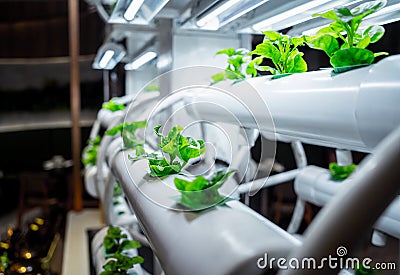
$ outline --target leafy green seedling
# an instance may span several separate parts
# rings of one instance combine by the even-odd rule
[[[137,155],[141,155],[144,151],[143,147],[144,141],[142,140],[137,140],[135,134],[136,130],[143,128],[147,126],[147,122],[145,121],[139,121],[135,122],[129,122],[131,123],[126,122],[112,128],[105,132],[105,135],[108,135],[113,136],[119,133],[121,134],[123,141],[125,149],[136,149],[136,151]]]
[[[249,73],[255,74],[252,68],[261,71],[269,71],[272,75],[280,74],[307,72],[307,64],[303,57],[303,53],[298,50],[298,47],[304,45],[306,41],[306,37],[291,37],[287,35],[284,35],[274,31],[266,31],[262,33],[265,35],[263,42],[257,45],[255,50],[250,53],[252,54],[259,55],[249,63]],[[267,66],[260,66],[261,63],[264,58],[271,60],[275,67]]]
[[[336,163],[330,163],[329,165],[329,169],[331,173],[331,175],[334,180],[344,180],[349,177],[352,172],[357,168],[357,165],[353,164],[346,166],[341,166]]]
[[[105,252],[108,254],[121,253],[125,250],[133,249],[138,248],[140,247],[140,243],[132,240],[127,239],[127,235],[123,233],[121,229],[117,227],[110,226],[107,231],[107,233],[103,240],[103,244],[105,249]]]
[[[181,193],[181,197],[179,203],[188,208],[195,210],[207,208],[219,204],[224,203],[228,198],[225,197],[219,194],[218,190],[225,182],[235,171],[228,171],[225,169],[221,169],[212,174],[210,177],[206,178],[202,176],[198,176],[192,181],[188,181],[183,179],[177,178],[174,179],[175,186]]]
[[[150,171],[150,175],[156,177],[162,177],[180,173],[189,161],[191,159],[199,157],[205,153],[205,146],[203,140],[196,140],[191,137],[185,137],[180,133],[184,130],[180,125],[172,127],[167,136],[165,136],[159,132],[162,124],[158,124],[154,129],[157,136],[161,138],[161,142],[157,145],[161,148],[161,152],[157,152],[134,157],[129,156],[132,161],[135,161],[139,159],[147,159],[149,164]],[[168,157],[164,157],[165,154]]]
[[[87,145],[84,149],[82,155],[82,162],[84,165],[88,165],[95,166],[96,164],[98,147],[100,143],[101,139],[102,138],[98,135],[93,139],[88,139],[87,144]]]
[[[120,110],[125,110],[125,106],[123,104],[119,104],[112,100],[109,101],[102,104],[102,108],[109,110],[113,112]]]
[[[246,75],[242,71],[242,66],[247,63],[251,60],[251,56],[249,54],[249,50],[242,48],[238,49],[230,48],[226,48],[228,49],[223,49],[217,52],[216,55],[220,55],[225,54],[228,58],[227,62],[228,64],[224,72],[218,73],[212,76],[212,84],[214,84],[227,79],[239,81],[245,79]]]
[[[103,267],[104,271],[101,272],[100,275],[127,275],[129,270],[136,264],[140,264],[144,262],[143,258],[139,256],[131,257],[119,253],[115,253],[110,259]]]
[[[363,31],[360,27],[363,19],[386,5],[386,0],[377,0],[364,3],[350,10],[345,7],[339,7],[321,14],[314,14],[313,17],[320,17],[335,21],[328,26],[320,29],[315,36],[308,39],[308,45],[313,48],[323,50],[330,58],[331,65],[335,68],[362,65],[368,65],[374,62],[375,57],[389,54],[385,52],[374,53],[366,48],[372,43],[375,43],[381,39],[385,31],[382,26],[373,25],[366,27]]]
[[[107,231],[107,233],[103,240],[103,245],[107,254],[106,258],[110,259],[103,267],[104,271],[100,275],[113,275],[117,274],[126,275],[128,270],[134,266],[132,265],[143,263],[143,258],[139,256],[131,257],[123,254],[130,249],[135,249],[140,247],[140,243],[132,240],[127,239],[127,235],[123,233],[121,229],[117,227],[110,226]]]

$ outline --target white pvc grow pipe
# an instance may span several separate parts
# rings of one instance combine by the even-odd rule
[[[206,89],[201,93],[188,93],[188,102],[192,103],[193,116],[211,121],[221,121],[236,124],[240,123],[243,127],[260,129],[268,139],[275,134],[276,139],[286,142],[296,141],[329,147],[359,151],[370,152],[379,142],[384,137],[400,124],[400,109],[398,105],[400,101],[400,79],[398,75],[400,68],[400,55],[388,57],[373,65],[336,75],[331,75],[331,70],[325,70],[296,74],[273,80],[269,77],[258,77],[237,84],[225,83],[217,84],[215,88],[221,88],[224,92]],[[221,116],[218,108],[212,106],[222,107],[232,112],[234,116]],[[268,123],[268,111],[273,120],[274,124]],[[255,88],[250,90],[248,83]]]

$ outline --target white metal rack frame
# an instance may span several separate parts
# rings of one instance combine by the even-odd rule
[[[160,181],[147,176],[147,164],[144,159],[133,163],[128,159],[128,152],[119,151],[121,139],[102,141],[99,161],[106,162],[114,177],[119,181],[130,204],[150,244],[166,274],[261,274],[265,271],[257,268],[257,260],[267,252],[270,257],[286,257],[290,254],[300,257],[312,256],[321,257],[343,244],[350,249],[354,246],[359,232],[373,226],[381,232],[400,238],[400,204],[398,199],[384,211],[400,190],[398,182],[400,157],[400,104],[400,80],[398,76],[400,56],[391,56],[373,65],[336,75],[327,70],[297,74],[273,80],[268,77],[261,77],[248,80],[254,90],[243,89],[247,84],[240,83],[233,85],[220,84],[219,88],[229,92],[182,92],[180,101],[166,100],[163,107],[158,105],[158,110],[167,110],[182,102],[190,104],[190,115],[196,120],[237,125],[244,129],[257,129],[268,138],[274,137],[278,140],[291,143],[295,153],[298,169],[266,179],[240,185],[236,192],[249,192],[294,178],[298,201],[292,222],[286,232],[236,200],[203,212],[181,212],[171,198],[180,194],[173,186],[173,178],[169,177]],[[348,180],[338,183],[331,180],[327,170],[308,165],[301,146],[301,142],[336,148],[339,163],[343,165],[352,161],[348,154],[351,150],[372,153]],[[298,222],[305,200],[320,206],[329,205],[307,231],[303,242],[289,234],[297,231]],[[100,168],[97,172],[98,195],[107,190],[101,197],[109,194]],[[128,119],[138,120],[146,115],[139,103],[136,110],[132,107]],[[212,106],[221,106],[230,111],[234,116],[219,115]],[[291,274],[305,274],[310,271],[290,270]],[[363,211],[368,204],[373,208],[367,214]],[[264,118],[269,111],[273,124]],[[257,107],[267,105],[269,110]],[[261,97],[264,105],[258,101]],[[327,270],[325,274],[335,271]]]

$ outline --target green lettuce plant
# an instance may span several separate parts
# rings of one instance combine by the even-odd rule
[[[120,110],[125,110],[125,106],[123,104],[119,104],[112,100],[109,101],[102,104],[102,108],[109,110],[113,112]]]
[[[82,155],[82,162],[84,165],[88,165],[95,166],[96,164],[98,147],[100,143],[101,139],[102,138],[98,135],[93,139],[88,139],[87,144],[87,145],[84,149]]]
[[[329,166],[329,168],[331,175],[334,180],[344,180],[350,176],[353,171],[357,168],[357,165],[353,164],[346,166],[341,166],[336,163],[330,163]]]
[[[136,130],[141,129],[139,128],[144,128],[148,125],[146,121],[138,121],[136,122],[126,122],[116,126],[111,129],[107,130],[104,135],[108,135],[113,136],[119,133],[121,134],[123,141],[124,145],[124,149],[135,149],[137,154],[140,155],[144,153],[143,144],[144,144],[144,140],[139,140],[137,139],[135,134]]]
[[[206,178],[202,176],[198,176],[192,181],[188,181],[183,179],[177,178],[174,179],[174,183],[176,187],[181,193],[181,197],[178,202],[184,206],[190,209],[201,209],[215,205],[223,203],[229,198],[223,196],[219,194],[218,190],[225,182],[235,171],[229,171],[226,169],[222,169],[216,171],[210,176]]]
[[[214,84],[224,80],[233,80],[238,81],[246,79],[246,75],[253,75],[248,72],[246,67],[246,74],[242,72],[243,68],[242,67],[246,64],[248,64],[252,57],[249,54],[249,50],[242,48],[237,49],[231,48],[227,48],[221,50],[216,53],[216,55],[225,55],[228,57],[227,62],[227,66],[224,71],[225,72],[218,73],[212,76],[212,84]]]
[[[155,133],[162,141],[157,145],[161,148],[161,152],[157,152],[149,154],[145,153],[139,156],[134,157],[130,156],[129,158],[133,161],[140,159],[147,159],[149,164],[150,171],[150,175],[156,177],[163,177],[168,175],[181,173],[182,170],[191,159],[199,157],[205,153],[205,146],[203,140],[196,140],[191,137],[185,137],[180,133],[184,130],[180,125],[172,127],[167,136],[165,136],[159,132],[161,125],[161,123],[154,128]]]
[[[308,68],[306,62],[303,58],[303,53],[298,50],[298,47],[304,45],[306,42],[306,37],[291,37],[287,35],[284,35],[274,31],[266,31],[262,33],[265,35],[263,42],[257,45],[255,50],[250,53],[258,56],[251,61],[249,72],[254,73],[254,72],[251,68],[260,71],[269,71],[272,75],[280,74],[297,73],[306,72]],[[274,67],[268,66],[262,66],[260,65],[264,58],[272,61]]]
[[[124,254],[126,250],[139,248],[141,246],[139,242],[134,241],[128,239],[126,234],[122,233],[122,230],[118,227],[109,226],[107,233],[103,240],[103,244],[105,249],[106,257],[107,259],[111,259],[103,266],[104,271],[99,274],[104,275],[126,275],[128,270],[132,268],[134,264],[139,264],[144,262],[143,258],[139,256],[131,257]]]
[[[140,243],[128,239],[126,234],[122,232],[121,228],[112,226],[110,226],[107,231],[107,233],[103,240],[103,244],[105,249],[106,254],[122,253],[123,251],[140,247]],[[110,257],[112,256],[108,256],[106,257]]]
[[[364,3],[352,9],[341,7],[333,9],[321,14],[314,14],[313,16],[328,19],[333,21],[330,25],[319,30],[315,36],[309,39],[308,45],[312,48],[323,50],[330,58],[331,65],[335,68],[359,65],[368,65],[374,62],[375,57],[389,54],[385,52],[374,53],[366,48],[372,43],[375,43],[381,39],[385,31],[382,26],[372,25],[362,29],[360,27],[364,18],[380,9],[386,5],[386,0],[377,0]]]
[[[101,272],[100,275],[127,275],[129,270],[136,264],[140,264],[144,262],[143,258],[139,256],[131,257],[119,253],[115,253],[110,259],[103,267],[104,271]]]

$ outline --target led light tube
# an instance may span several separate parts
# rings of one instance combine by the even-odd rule
[[[129,63],[124,66],[125,70],[135,70],[139,68],[153,59],[158,55],[154,52],[150,51],[151,52],[147,52],[133,61],[134,62]]]
[[[132,21],[135,17],[138,11],[144,2],[144,0],[132,0],[125,12],[123,16],[128,21]]]
[[[280,14],[278,14],[260,22],[253,25],[252,28],[256,31],[260,31],[264,30],[270,26],[277,23],[287,19],[293,16],[301,13],[321,5],[327,2],[329,2],[329,0],[315,0],[296,7]]]
[[[211,12],[206,15],[198,20],[197,21],[196,23],[198,27],[202,27],[206,25],[207,23],[211,21],[219,15],[239,2],[241,0],[230,0],[225,3]]]
[[[115,52],[112,50],[107,50],[102,57],[99,63],[99,67],[103,69],[104,68],[105,68],[110,61],[114,55]]]

